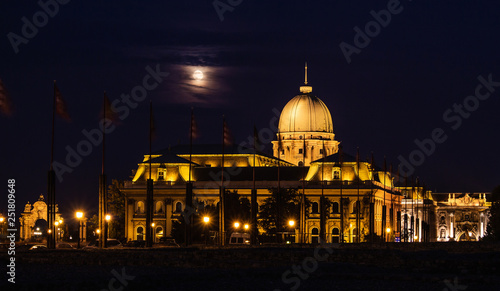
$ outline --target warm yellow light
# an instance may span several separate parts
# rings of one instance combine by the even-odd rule
[[[207,223],[211,220],[210,219],[208,216],[204,216],[203,219],[204,222]]]
[[[63,222],[63,220],[61,218],[59,221],[59,224],[62,224]]]
[[[100,229],[97,229],[96,232],[98,234],[100,234]]]
[[[0,222],[1,224],[4,220],[4,217],[0,217]]]
[[[76,212],[76,216],[79,220],[80,219],[83,217],[83,212],[79,211]]]
[[[110,221],[111,219],[111,215],[107,214],[105,217],[106,222],[107,221]]]
[[[288,223],[290,227],[293,227],[295,225],[295,221],[293,220],[289,220]]]
[[[234,224],[234,228],[239,228],[240,224],[239,222],[235,222]]]
[[[55,226],[58,226],[59,224],[59,222],[57,220],[55,223]]]
[[[245,224],[244,227],[244,229],[248,230],[249,228],[249,224]]]
[[[418,238],[417,234],[416,236],[415,234],[414,239],[417,240]]]
[[[198,70],[196,70],[193,74],[193,78],[197,80],[202,80],[204,76],[202,71]]]
[[[152,223],[151,226],[154,227],[155,225],[155,223]]]
[[[388,226],[388,228],[386,228],[386,232],[389,233],[391,232],[391,230]]]
[[[48,229],[47,233],[48,232],[50,234],[52,232],[51,229]]]

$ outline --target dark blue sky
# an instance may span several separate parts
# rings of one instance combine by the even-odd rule
[[[190,108],[194,106],[201,136],[197,143],[218,143],[221,139],[221,117],[224,113],[237,143],[251,136],[254,121],[260,129],[268,127],[275,108],[279,110],[296,94],[303,81],[303,65],[307,60],[313,92],[326,103],[332,113],[337,141],[341,141],[345,151],[354,154],[358,145],[363,158],[373,151],[378,164],[382,164],[384,156],[397,167],[399,155],[409,160],[410,153],[418,148],[414,140],[431,138],[433,129],[441,128],[447,137],[414,171],[432,190],[464,192],[490,191],[500,183],[498,167],[500,163],[498,130],[499,126],[500,87],[487,100],[468,99],[479,84],[478,75],[500,82],[499,51],[500,12],[495,1],[401,1],[390,22],[347,62],[339,46],[343,42],[354,45],[355,27],[365,30],[365,25],[375,19],[369,12],[387,9],[389,1],[243,1],[232,10],[225,12],[221,21],[211,1],[72,1],[60,6],[59,10],[15,53],[8,36],[11,32],[23,37],[23,16],[31,21],[41,8],[36,1],[22,4],[12,1],[0,4],[0,76],[11,96],[16,112],[10,117],[0,117],[1,159],[0,183],[7,183],[8,178],[16,178],[17,207],[20,212],[27,201],[33,202],[47,187],[46,179],[50,158],[50,135],[53,79],[57,81],[73,121],[69,124],[60,119],[56,121],[55,161],[64,162],[67,146],[74,148],[84,137],[81,131],[96,128],[104,89],[112,101],[141,84],[148,66],[170,73],[146,98],[153,101],[158,134],[153,151],[188,141]],[[108,138],[108,178],[127,179],[147,152],[148,100],[140,103]],[[65,212],[97,205],[101,150],[99,146],[57,185],[57,200]],[[454,131],[459,113],[449,113],[447,122],[442,116],[456,104],[462,104],[469,100],[470,113]],[[206,79],[198,85],[190,75],[197,69],[204,71]],[[0,211],[5,214],[5,200],[0,203]]]

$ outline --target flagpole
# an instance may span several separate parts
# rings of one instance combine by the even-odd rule
[[[55,127],[56,100],[56,80],[54,80],[53,97],[52,127],[51,128],[52,131],[51,136],[51,155],[50,166],[48,174],[48,189],[47,193],[48,211],[48,227],[50,231],[47,241],[47,247],[50,249],[55,249],[54,233],[55,235],[55,224],[54,226],[55,218],[55,182],[55,173],[53,169],[54,151]]]
[[[342,146],[339,146],[339,154],[340,174],[340,205],[341,223],[340,242],[341,244],[344,243],[344,209],[343,192],[342,194],[343,186],[343,167],[342,169],[343,163],[343,153]]]
[[[99,181],[99,227],[100,231],[99,240],[99,248],[107,248],[107,227],[105,219],[106,211],[106,191],[105,187],[106,183],[105,172],[105,142],[106,132],[105,128],[106,120],[106,93],[104,90],[103,99],[103,117],[102,124],[103,122],[102,131],[103,135],[102,152],[102,158],[101,173]]]
[[[146,209],[146,247],[152,247],[153,243],[153,229],[152,231],[153,215],[152,211],[153,209],[153,188],[152,171],[151,166],[152,168],[152,163],[151,159],[152,155],[152,129],[153,117],[152,106],[152,102],[150,99],[150,109],[149,132],[149,179],[147,179],[147,186]]]
[[[189,176],[188,180],[186,184],[186,206],[191,209],[193,209],[193,195],[192,172],[192,150],[193,136],[194,110],[191,106],[191,113],[190,136],[189,159]],[[185,243],[187,247],[191,244],[192,236],[192,232],[191,223],[186,222],[185,227]]]
[[[251,241],[252,245],[257,245],[257,234],[258,230],[257,225],[257,221],[258,205],[257,200],[256,177],[256,161],[257,141],[258,135],[254,122],[254,130],[253,149],[254,147],[253,157],[252,178],[253,184],[251,194],[251,208],[252,222]]]
[[[224,187],[224,157],[225,137],[226,125],[225,121],[225,117],[223,114],[223,121],[222,142],[222,155],[221,162],[222,160],[221,167],[222,170],[221,175],[221,184],[220,188],[219,207],[219,225],[220,241],[220,245],[223,246],[225,245],[224,218],[225,220],[224,213],[224,196],[225,192]]]
[[[359,147],[357,149],[357,160],[358,175],[357,184],[357,193],[356,212],[356,242],[359,243],[360,241],[360,234],[359,236],[360,231],[359,226],[360,228],[360,220],[359,222],[360,216],[360,199],[359,201],[360,189],[361,173],[360,166]]]
[[[326,243],[326,239],[325,218],[325,203],[324,198],[325,200],[324,193],[324,185],[325,181],[324,176],[324,169],[325,155],[326,151],[325,150],[324,140],[322,138],[322,143],[323,155],[322,164],[321,185],[321,193],[320,208],[321,206],[320,213],[320,236],[322,241]]]

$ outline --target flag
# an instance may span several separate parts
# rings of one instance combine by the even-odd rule
[[[66,105],[58,88],[54,80],[54,90],[56,106],[56,113],[62,118],[68,121],[71,121],[71,119],[67,111]]]
[[[100,118],[102,119],[106,119],[110,121],[114,124],[119,124],[119,119],[118,115],[112,108],[111,103],[108,98],[106,92],[104,92],[104,99],[103,108],[101,109]]]
[[[12,115],[12,107],[9,95],[3,84],[2,80],[0,78],[0,113],[1,111],[4,115],[8,116]]]
[[[225,120],[224,118],[223,125],[223,137],[224,145],[232,145],[233,143],[233,141],[232,136]]]
[[[150,131],[150,137],[151,139],[155,139],[156,137],[156,132],[155,121],[153,113],[152,101],[150,101],[150,125],[149,123]]]
[[[196,120],[195,120],[193,108],[191,108],[191,117],[190,134],[192,139],[195,139],[199,137],[198,129],[197,127]]]

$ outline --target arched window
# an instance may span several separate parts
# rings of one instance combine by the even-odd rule
[[[178,213],[182,212],[182,204],[181,202],[177,202],[175,206],[175,212]]]
[[[333,179],[338,180],[340,179],[340,171],[336,170],[333,172]]]
[[[300,167],[304,166],[304,163],[301,161],[299,161],[298,166]]]
[[[155,230],[155,240],[157,243],[162,236],[163,238],[163,230],[162,226],[157,226]]]
[[[339,228],[333,228],[332,231],[332,243],[339,243],[340,239],[340,233]]]
[[[158,201],[156,204],[156,207],[155,212],[158,213],[163,213],[164,211],[163,203],[162,201]]]
[[[136,212],[139,214],[143,214],[145,210],[144,202],[142,201],[138,201],[137,204],[137,208]]]
[[[339,203],[337,202],[333,202],[332,207],[332,213],[339,213]]]
[[[142,226],[138,226],[136,232],[137,230],[137,240],[143,240],[144,232],[144,228]]]
[[[441,229],[440,232],[440,238],[445,238],[446,237],[446,233],[445,229]]]
[[[313,228],[311,232],[312,236],[311,235],[312,242],[313,244],[318,243],[319,243],[319,232],[318,228]]]
[[[319,206],[318,202],[313,202],[312,205],[312,213],[318,213],[319,211]]]
[[[445,217],[443,216],[441,216],[441,222],[439,223],[444,224],[445,224]]]

